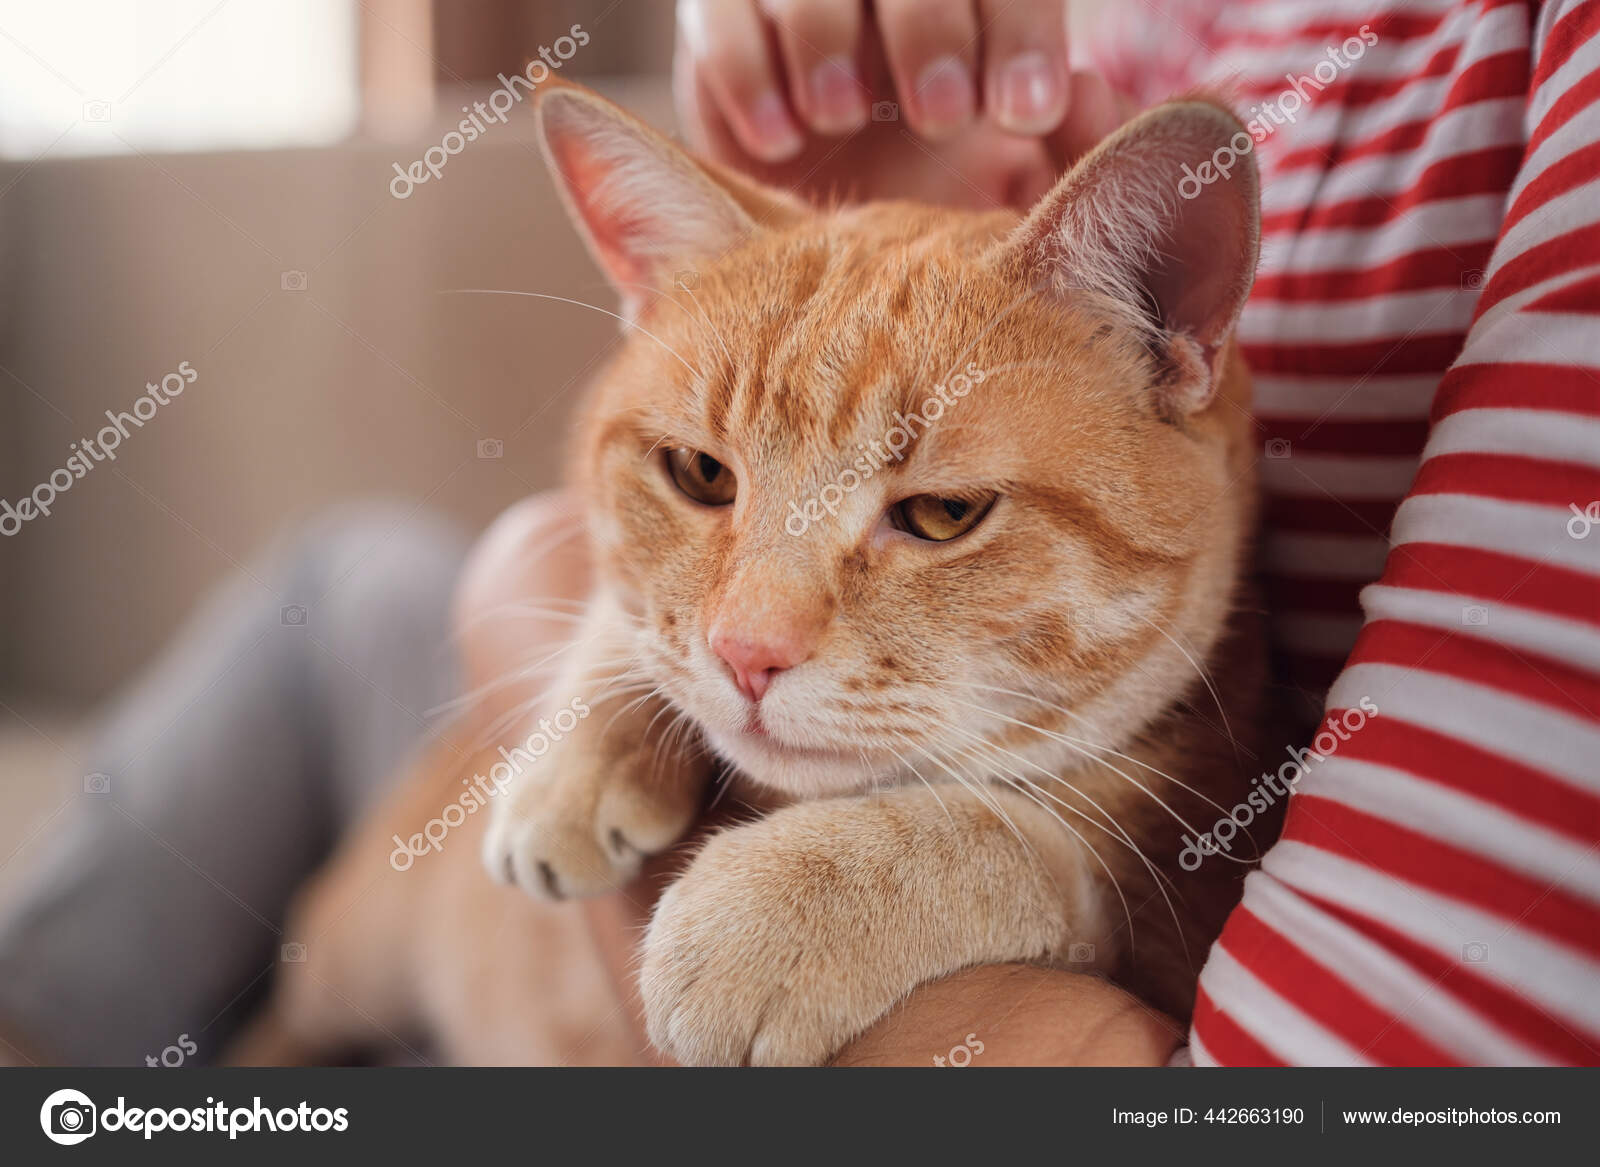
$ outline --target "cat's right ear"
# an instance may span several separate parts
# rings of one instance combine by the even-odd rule
[[[1162,405],[1181,415],[1206,407],[1215,393],[1218,358],[1251,288],[1259,253],[1259,185],[1251,134],[1228,110],[1211,100],[1173,101],[1144,113],[1102,142],[1065,175],[1000,249],[1000,260],[1016,279],[1047,295],[1070,299],[1077,292],[1095,293],[1135,324],[1166,359],[1171,373],[1162,382]]]
[[[598,95],[573,84],[558,84],[542,90],[537,107],[542,143],[562,197],[599,265],[620,293],[625,318],[636,318],[648,297],[645,288],[669,288],[675,271],[721,255],[758,229],[759,200],[753,192],[729,186],[664,137]]]

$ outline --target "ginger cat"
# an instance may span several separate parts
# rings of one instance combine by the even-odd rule
[[[641,990],[651,1040],[673,1059],[693,1064],[821,1064],[921,984],[975,964],[1028,960],[1107,974],[1181,1019],[1191,1009],[1199,966],[1240,890],[1239,851],[1184,871],[1179,854],[1250,791],[1265,675],[1246,579],[1256,509],[1247,378],[1230,337],[1258,258],[1257,181],[1252,158],[1185,198],[1178,182],[1242,129],[1229,113],[1203,98],[1170,103],[1140,116],[1080,161],[1025,218],[888,203],[817,209],[696,160],[596,95],[564,84],[544,91],[537,105],[548,156],[575,220],[621,297],[626,343],[591,392],[573,457],[597,585],[543,704],[545,748],[511,751],[478,819],[488,870],[532,897],[562,899],[616,889],[685,834],[724,781],[756,815],[713,836],[661,898],[642,944]],[[524,910],[456,860],[426,878],[390,871],[378,860],[462,788],[438,757],[355,839],[307,896],[294,929],[324,938],[318,985],[285,975],[267,1015],[305,1049],[370,1032],[430,1030],[456,1060],[560,1060],[572,1033],[607,1021],[603,1002],[574,1002],[599,975],[568,907]],[[615,1025],[585,1059],[620,1057]],[[422,917],[426,946],[387,936]],[[531,737],[533,719],[498,736],[508,748]]]

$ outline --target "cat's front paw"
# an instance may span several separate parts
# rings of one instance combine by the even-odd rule
[[[490,874],[539,898],[556,900],[597,895],[624,885],[636,876],[645,858],[669,848],[689,830],[698,809],[699,787],[685,779],[674,759],[663,764],[643,750],[624,756],[588,756],[579,742],[552,751],[508,790],[505,803],[496,806],[484,840],[484,860]]]
[[[821,1065],[936,969],[911,974],[887,951],[893,940],[870,921],[883,922],[885,887],[875,888],[815,844],[782,828],[781,815],[716,835],[660,901],[644,941],[640,984],[650,1040],[680,1063],[692,1065]]]

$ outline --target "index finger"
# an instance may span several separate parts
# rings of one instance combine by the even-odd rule
[[[989,116],[1004,130],[1027,136],[1043,135],[1056,129],[1069,108],[1067,0],[980,0],[984,65],[984,105]]]

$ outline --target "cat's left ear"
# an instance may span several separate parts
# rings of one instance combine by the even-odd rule
[[[775,222],[797,212],[795,207],[748,184],[706,168],[673,143],[599,95],[572,83],[547,84],[536,100],[544,149],[564,200],[598,262],[620,294],[626,318],[637,316],[648,296],[647,288],[669,289],[676,270],[719,257],[758,229],[758,221]]]
[[[1013,275],[1048,295],[1070,299],[1074,292],[1100,293],[1145,333],[1170,367],[1162,383],[1163,407],[1181,416],[1206,407],[1215,395],[1218,359],[1251,288],[1259,252],[1259,182],[1250,133],[1229,111],[1207,100],[1182,100],[1162,105],[1141,115],[1101,143],[1064,176],[1001,247],[1000,260]]]

